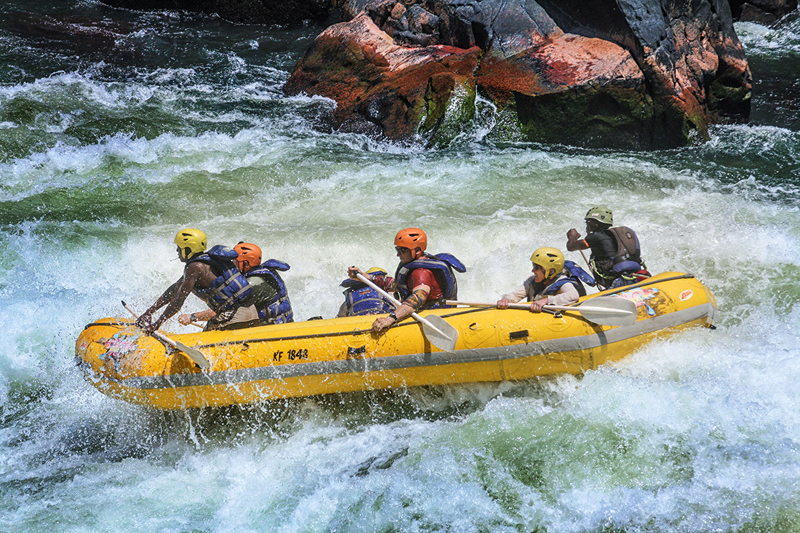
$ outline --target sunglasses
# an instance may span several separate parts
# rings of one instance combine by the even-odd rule
[[[399,253],[405,253],[410,251],[410,249],[409,248],[401,247],[395,247],[396,252]]]

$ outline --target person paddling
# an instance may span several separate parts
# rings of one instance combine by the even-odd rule
[[[426,253],[427,245],[427,236],[424,231],[418,228],[406,228],[398,232],[394,240],[396,253],[400,261],[395,276],[396,289],[402,299],[402,305],[387,316],[377,318],[373,323],[372,330],[379,332],[423,309],[450,307],[444,300],[457,300],[457,285],[454,270],[464,273],[467,268],[456,258],[450,254],[442,253],[434,255]],[[360,270],[351,266],[347,273],[355,279]]]
[[[533,265],[533,275],[526,279],[520,287],[510,293],[503,295],[497,302],[497,309],[507,309],[510,303],[516,303],[525,298],[531,303],[530,308],[531,312],[541,312],[544,305],[567,306],[577,303],[580,296],[585,296],[586,292],[582,280],[594,286],[594,281],[591,276],[572,261],[566,261],[562,252],[556,248],[548,247],[542,247],[535,250],[530,259]]]
[[[192,228],[179,230],[174,240],[180,261],[185,264],[183,275],[164,292],[153,305],[144,312],[136,321],[136,325],[149,335],[160,328],[163,323],[179,311],[191,292],[207,303],[213,313],[209,318],[205,330],[235,329],[257,324],[258,314],[252,302],[252,288],[240,271],[236,263],[237,252],[224,246],[216,245],[206,252],[206,236],[203,231]],[[153,321],[152,316],[161,307],[166,307],[158,319]],[[191,321],[202,319],[195,314]]]
[[[641,255],[639,240],[635,232],[626,226],[613,227],[613,214],[609,208],[602,206],[591,207],[585,216],[587,236],[582,239],[580,234],[574,227],[567,232],[568,240],[566,246],[568,251],[591,249],[589,264],[597,284],[606,289],[632,284],[650,277]]]
[[[287,263],[273,259],[261,263],[262,251],[260,247],[252,243],[240,242],[233,248],[238,255],[236,260],[240,270],[245,276],[252,289],[252,301],[258,313],[259,324],[266,325],[288,323],[294,321],[292,308],[287,289],[279,271],[286,271],[291,268]],[[199,313],[179,315],[179,323],[186,325],[196,320],[208,320],[214,316],[214,311],[210,309]]]

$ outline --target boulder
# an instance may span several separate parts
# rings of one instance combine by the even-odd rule
[[[734,20],[749,21],[770,25],[776,22],[786,15],[796,10],[798,6],[798,0],[730,0],[731,8]]]
[[[378,133],[394,140],[428,134],[437,144],[447,143],[446,134],[433,138],[447,122],[451,136],[466,126],[454,127],[455,121],[472,119],[475,111],[467,109],[477,93],[493,102],[502,118],[494,136],[521,136],[534,141],[621,148],[658,148],[684,145],[693,137],[707,138],[709,123],[748,117],[751,80],[747,61],[733,28],[730,8],[725,0],[413,0],[348,0],[342,13],[356,16],[323,32],[292,73],[285,87],[286,94],[305,93],[329,97],[337,102],[334,128]]]
[[[456,130],[471,120],[475,107],[475,73],[481,51],[478,47],[464,49],[445,45],[409,46],[396,44],[390,35],[380,29],[365,11],[351,21],[330,26],[318,37],[295,69],[284,87],[284,91],[291,95],[303,92],[310,95],[323,95],[333,98],[337,104],[333,116],[336,127],[343,131],[378,134],[393,140],[408,139],[416,135],[426,136],[431,143],[440,144],[457,134]]]
[[[528,140],[549,143],[560,143],[599,147],[640,147],[646,138],[648,144],[654,144],[654,122],[655,108],[653,100],[644,90],[645,79],[631,55],[620,47],[607,41],[568,34],[563,34],[539,47],[529,49],[507,58],[489,57],[482,62],[477,73],[478,85],[506,117],[501,123],[507,124],[512,120],[518,124],[518,129]]]

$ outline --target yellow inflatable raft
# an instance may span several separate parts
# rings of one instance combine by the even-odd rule
[[[161,409],[178,409],[251,403],[272,399],[387,388],[528,379],[533,377],[561,373],[579,374],[610,361],[622,359],[656,336],[694,326],[712,326],[718,310],[713,295],[700,281],[690,275],[670,271],[632,286],[583,297],[578,305],[589,305],[598,296],[629,299],[636,304],[636,323],[622,326],[600,325],[571,310],[556,314],[488,308],[454,308],[422,312],[422,317],[439,316],[459,332],[454,351],[441,351],[428,341],[420,324],[409,318],[377,335],[370,330],[375,316],[326,319],[237,330],[168,335],[171,340],[199,350],[210,361],[210,367],[202,370],[184,353],[140,332],[130,320],[115,318],[102,319],[86,326],[76,343],[76,357],[88,381],[108,396]]]

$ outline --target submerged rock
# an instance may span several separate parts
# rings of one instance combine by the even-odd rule
[[[694,131],[705,139],[709,123],[729,118],[747,118],[752,81],[746,58],[733,29],[730,7],[724,0],[476,0],[347,0],[342,11],[353,19],[330,27],[320,35],[292,73],[283,90],[290,95],[301,93],[330,97],[337,102],[334,127],[350,131],[372,132],[398,141],[422,134],[437,144],[445,143],[473,118],[476,93],[492,101],[500,115],[494,136],[519,136],[534,141],[621,148],[653,148],[685,145]]]

